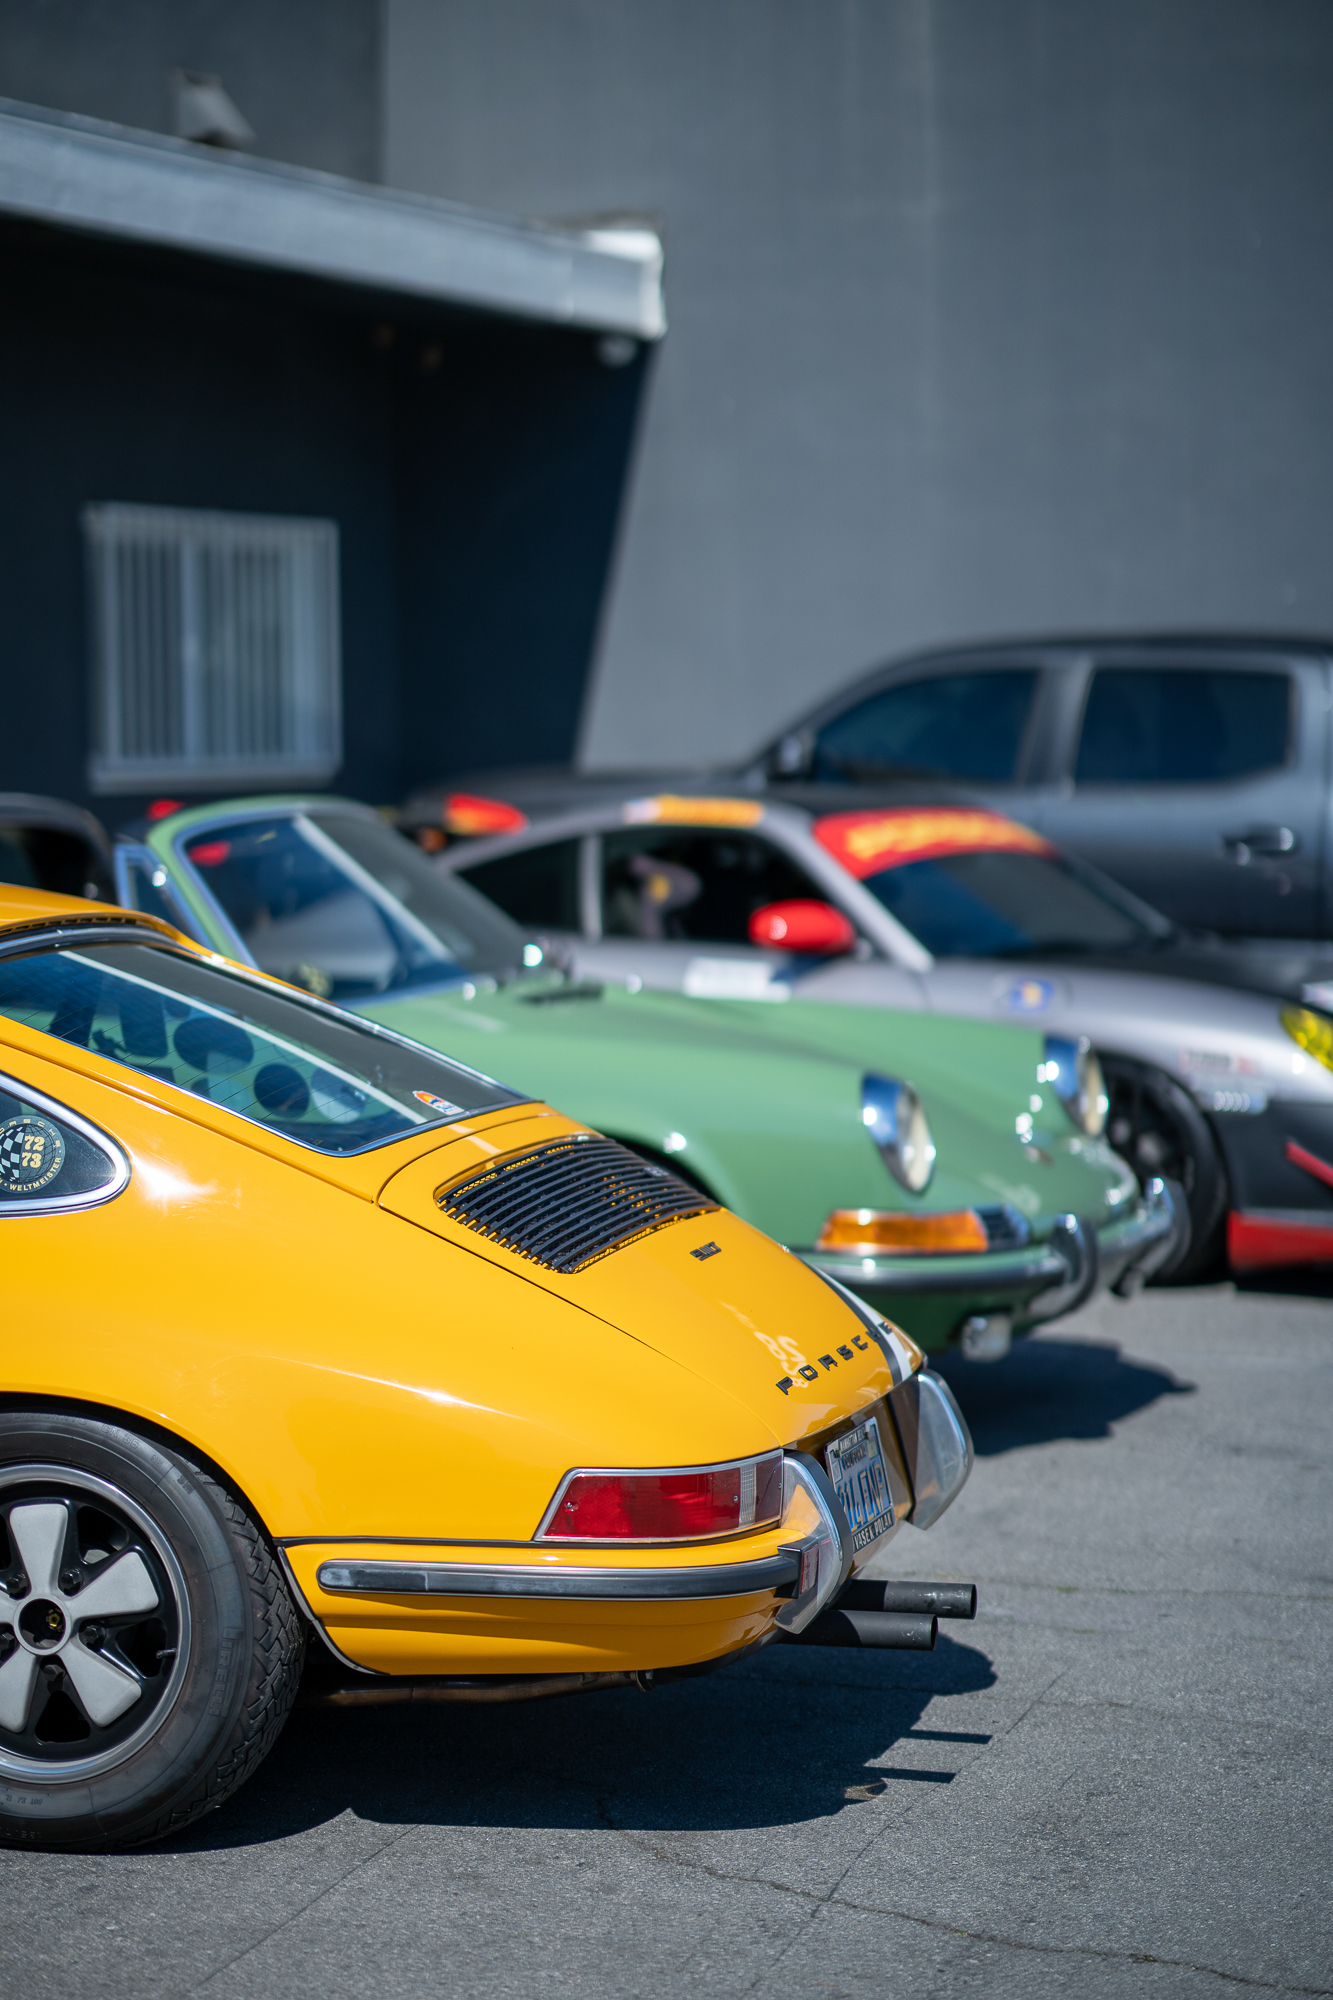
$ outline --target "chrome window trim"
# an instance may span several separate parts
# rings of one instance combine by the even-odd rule
[[[179,949],[174,939],[146,923],[127,918],[122,920],[108,919],[105,923],[87,920],[62,926],[57,924],[10,935],[0,934],[0,958],[19,956],[30,952],[108,943],[150,943],[169,949]]]
[[[129,1183],[131,1172],[128,1157],[116,1142],[84,1117],[4,1071],[0,1071],[0,1086],[47,1115],[70,1126],[96,1148],[113,1165],[113,1179],[99,1187],[73,1196],[26,1200],[7,1200],[0,1194],[0,1218],[28,1215],[50,1215],[70,1213],[103,1205],[118,1196]]]
[[[533,1537],[533,1541],[553,1542],[560,1546],[582,1545],[608,1548],[674,1546],[688,1546],[734,1539],[778,1524],[782,1514],[725,1530],[711,1536],[567,1538],[549,1536],[548,1529],[571,1482],[578,1477],[655,1477],[723,1472],[751,1465],[757,1467],[766,1460],[783,1457],[780,1447],[728,1461],[683,1466],[575,1467],[564,1473]]]
[[[315,1576],[321,1589],[330,1593],[373,1593],[399,1595],[487,1596],[608,1601],[697,1600],[742,1596],[781,1589],[799,1578],[799,1558],[781,1551],[771,1556],[738,1563],[667,1569],[543,1568],[535,1565],[415,1564],[375,1560],[321,1563]]]
[[[579,913],[581,934],[586,941],[597,942],[602,939],[602,906],[601,883],[602,855],[602,829],[599,827],[579,837]]]
[[[137,866],[148,874],[150,883],[172,912],[170,920],[176,928],[206,949],[211,949],[207,939],[201,934],[197,920],[182,900],[175,883],[160,856],[145,844],[121,839],[117,841],[114,852],[114,875],[117,899],[126,910],[145,916],[148,912],[138,911],[131,895],[130,869]],[[158,884],[152,877],[160,871],[164,880]]]

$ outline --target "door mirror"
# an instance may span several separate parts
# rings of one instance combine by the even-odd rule
[[[856,945],[857,934],[851,922],[829,902],[811,899],[793,899],[765,905],[751,915],[748,927],[749,943],[763,947],[776,947],[795,952],[823,956],[844,955]]]

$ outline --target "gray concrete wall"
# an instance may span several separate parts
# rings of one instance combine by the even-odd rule
[[[256,134],[256,154],[370,181],[380,176],[380,0],[0,0],[0,96],[161,132],[175,132],[170,73],[177,68],[217,75]]]
[[[791,710],[885,654],[921,643],[1045,628],[1194,623],[1333,630],[1333,271],[1328,231],[1333,174],[1333,7],[1320,0],[761,0],[386,0],[386,180],[505,211],[561,217],[626,208],[658,216],[667,235],[670,332],[656,368],[584,740],[590,763],[740,754]]]

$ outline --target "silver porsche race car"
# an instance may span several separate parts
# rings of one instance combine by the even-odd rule
[[[1228,1259],[1236,1271],[1333,1259],[1333,985],[1293,985],[1272,963],[1185,933],[1095,870],[1066,856],[1041,835],[988,809],[924,798],[830,812],[750,797],[661,794],[615,799],[444,849],[437,865],[461,874],[527,928],[545,934],[582,976],[747,1003],[780,1003],[792,997],[1024,1021],[1074,1045],[1087,1036],[1099,1056],[1109,1099],[1108,1137],[1140,1174],[1179,1182],[1187,1200],[1191,1228],[1164,1276],[1201,1279]],[[1041,1148],[1042,1104],[1035,1094],[1025,1142]]]

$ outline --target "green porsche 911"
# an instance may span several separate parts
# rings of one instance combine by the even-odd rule
[[[173,813],[122,838],[115,854],[120,902],[168,919],[213,948],[332,1000],[557,1106],[713,1196],[897,1322],[928,1350],[956,1341],[978,1359],[1003,1353],[1012,1333],[1071,1310],[1103,1285],[1129,1293],[1170,1255],[1179,1225],[1178,1193],[1166,1182],[1139,1183],[1101,1138],[1107,1100],[1087,1045],[1012,1026],[813,1003],[717,1002],[572,980],[499,910],[466,884],[443,875],[369,807],[324,797],[243,799]]]

